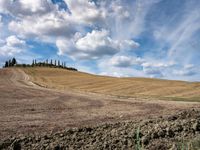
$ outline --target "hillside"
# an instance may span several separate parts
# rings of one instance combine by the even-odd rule
[[[197,93],[198,83],[191,83],[150,79],[128,78],[117,78],[98,76],[56,68],[30,67],[24,68],[14,67],[0,69],[0,136],[0,149],[58,149],[59,147],[73,149],[101,149],[101,145],[105,146],[109,145],[111,149],[115,148],[122,149],[134,149],[136,140],[134,134],[140,126],[142,142],[147,149],[166,149],[182,139],[188,140],[198,137],[200,132],[199,110],[200,106],[199,102],[169,101],[161,101],[156,99],[168,95],[162,90],[170,89],[170,83],[173,90],[176,86],[180,92],[182,86],[187,92],[181,91],[185,101],[194,98],[189,93]],[[102,94],[92,94],[83,91],[94,92],[98,92]],[[163,145],[162,147],[154,148],[158,145]],[[162,93],[158,93],[159,86]],[[134,98],[127,98],[128,94]],[[46,86],[53,89],[41,87]],[[111,94],[116,96],[106,96]],[[142,94],[142,90],[147,90],[143,93]],[[181,115],[176,116],[177,112]]]
[[[139,78],[119,78],[103,76],[99,76],[80,72],[77,72],[60,69],[54,68],[36,67],[34,68],[27,68],[23,69],[26,73],[32,77],[33,82],[39,85],[44,87],[53,88],[61,90],[72,90],[104,94],[107,95],[113,95],[126,98],[131,97],[154,98],[158,98],[162,100],[174,100],[181,101],[179,100],[196,101],[200,101],[200,83],[195,83],[179,81],[161,80],[157,79]]]

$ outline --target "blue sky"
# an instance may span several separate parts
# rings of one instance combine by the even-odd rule
[[[66,62],[68,66],[72,66],[82,71],[101,75],[105,75],[121,77],[144,77],[193,81],[200,81],[200,1],[198,0],[92,0],[33,0],[0,0],[0,65],[3,66],[5,60],[14,57],[21,63],[31,63],[33,59],[41,60],[52,59],[59,59]]]

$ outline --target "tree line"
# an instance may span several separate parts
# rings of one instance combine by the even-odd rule
[[[10,59],[9,60],[5,62],[4,68],[8,67],[12,67],[16,65],[17,63],[16,59],[14,58]]]
[[[75,68],[71,67],[67,67],[65,62],[63,62],[59,60],[51,60],[53,59],[49,60],[47,59],[44,61],[37,61],[35,58],[32,62],[32,64],[20,64],[16,62],[18,61],[14,58],[12,58],[5,62],[4,68],[11,67],[46,67],[61,68],[74,71],[79,71]]]

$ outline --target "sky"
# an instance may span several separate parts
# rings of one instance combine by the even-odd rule
[[[58,59],[64,61],[69,66],[74,67],[81,71],[100,75],[104,75],[120,77],[142,77],[168,79],[173,80],[200,81],[200,0],[0,0],[0,67],[4,65],[5,60],[15,57],[19,63],[31,63],[34,58],[39,61],[43,61],[47,59]]]

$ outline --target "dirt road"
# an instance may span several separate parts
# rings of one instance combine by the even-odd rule
[[[0,138],[4,138],[9,136],[18,134],[43,133],[53,131],[58,131],[69,127],[73,127],[99,124],[107,122],[116,122],[124,120],[144,119],[150,117],[170,114],[189,108],[200,108],[199,103],[189,102],[185,102],[163,101],[143,99],[125,99],[88,93],[77,93],[69,91],[60,92],[55,90],[43,88],[33,84],[30,80],[29,76],[19,69],[0,69]]]

